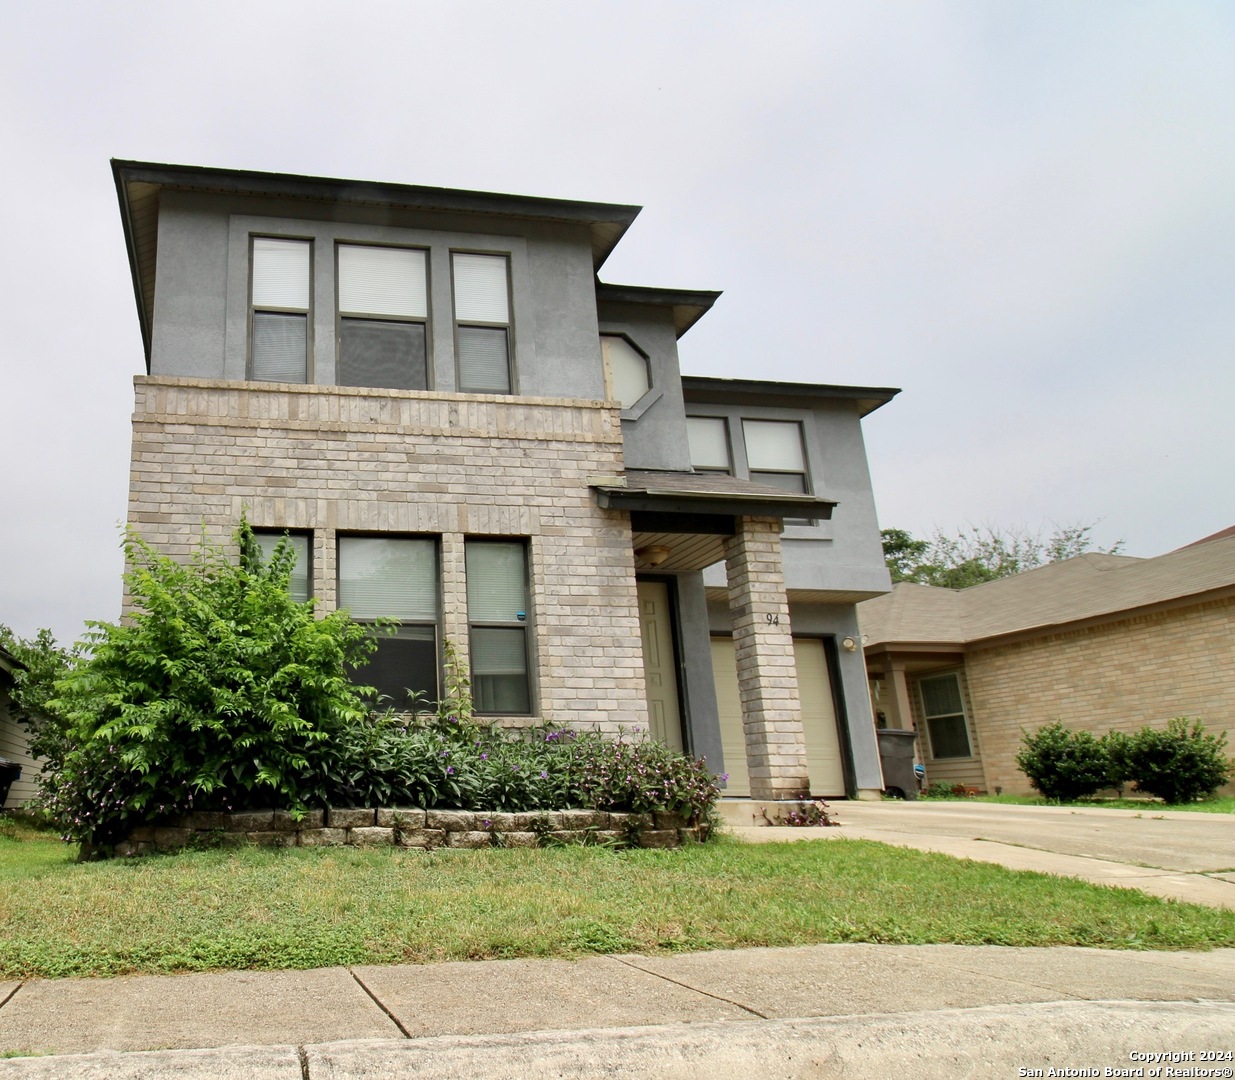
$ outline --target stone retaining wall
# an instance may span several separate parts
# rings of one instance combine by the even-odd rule
[[[288,811],[200,812],[187,815],[168,825],[139,827],[114,849],[117,856],[132,856],[192,846],[256,845],[282,847],[357,846],[394,846],[425,850],[441,848],[534,847],[554,843],[605,843],[652,848],[672,848],[707,838],[707,826],[688,827],[681,815],[662,813],[642,814],[581,810],[511,812],[405,809],[331,809],[306,812],[297,822]]]

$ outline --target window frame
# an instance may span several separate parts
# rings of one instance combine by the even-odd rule
[[[691,467],[695,472],[736,476],[733,448],[731,440],[731,427],[729,417],[725,416],[694,414],[688,414],[686,418],[687,426],[687,442],[688,456],[690,452],[689,429],[691,420],[702,420],[720,423],[722,432],[724,446],[729,465],[723,468],[718,466],[699,465],[695,463],[692,456]]]
[[[254,340],[255,314],[292,315],[303,316],[305,325],[305,367],[303,385],[312,385],[314,381],[314,353],[313,344],[315,319],[314,302],[314,288],[316,276],[316,246],[314,236],[282,235],[261,231],[250,231],[248,235],[248,290],[247,295],[246,362],[245,381],[264,382],[276,382],[256,377]],[[287,306],[257,305],[254,298],[256,275],[255,248],[258,240],[307,244],[308,250],[308,305],[302,309]]]
[[[434,390],[432,323],[432,267],[431,248],[419,245],[364,241],[336,238],[334,244],[335,385],[377,389],[384,388],[342,382],[343,356],[343,325],[345,320],[369,322],[420,325],[424,332],[424,362],[425,386],[404,389],[430,391]],[[343,311],[341,295],[342,291],[341,250],[345,247],[390,249],[420,253],[423,260],[425,291],[425,313],[424,317],[348,312]]]
[[[512,269],[512,252],[450,247],[448,251],[453,341],[456,386],[460,393],[513,396],[518,394],[515,340],[515,304]],[[507,321],[503,323],[459,318],[455,266],[455,259],[460,255],[502,259],[504,265],[507,309]],[[459,345],[459,330],[468,328],[485,329],[500,329],[505,332],[506,348],[507,389],[503,391],[491,389],[470,389],[464,385],[462,356]]]
[[[655,388],[652,375],[651,357],[625,332],[600,330],[599,334],[602,356],[602,370],[605,387],[606,400],[618,402],[624,414],[634,410]],[[636,400],[629,403],[622,403],[616,395],[611,355],[607,339],[617,339],[625,343],[643,363],[645,388]]]
[[[275,545],[285,537],[292,538],[300,537],[305,539],[306,553],[305,563],[306,595],[300,600],[291,589],[291,581],[289,581],[289,593],[296,602],[301,603],[314,599],[314,572],[313,531],[309,529],[266,527],[253,526],[251,531],[255,539],[262,537],[274,538]],[[268,565],[273,552],[273,547],[268,551],[263,547],[263,563]]]
[[[918,699],[930,754],[931,760],[942,761],[961,761],[974,759],[973,740],[965,698],[965,690],[961,670],[952,670],[920,676],[916,679]],[[936,753],[935,740],[931,724],[932,720],[954,720],[959,717],[968,753],[953,755],[940,755]],[[953,712],[932,714],[928,713],[927,700],[924,690],[924,684],[933,680],[948,679],[954,680],[961,711],[957,713]]]
[[[773,488],[781,486],[763,479],[769,476],[796,476],[801,477],[803,487],[800,494],[813,495],[814,490],[810,469],[810,460],[806,437],[805,427],[802,420],[748,416],[743,415],[740,419],[742,429],[743,453],[746,463],[747,479],[754,483],[762,483]],[[750,463],[749,445],[746,436],[746,425],[751,423],[758,424],[780,424],[792,426],[796,429],[803,468],[799,470],[773,469],[754,469]],[[818,523],[815,518],[791,518],[787,517],[783,519],[786,526],[812,527]]]
[[[389,631],[371,630],[371,636],[380,644],[384,640],[397,639],[402,628],[431,628],[433,632],[435,688],[427,704],[434,709],[444,693],[443,622],[444,601],[443,590],[441,537],[433,534],[398,534],[363,532],[337,532],[335,539],[336,608],[347,608],[342,602],[343,586],[343,547],[346,541],[370,539],[389,541],[427,541],[432,544],[434,567],[433,579],[436,615],[434,620],[408,620],[379,615],[352,616],[354,622],[367,627],[376,627],[379,620],[387,620],[395,624]],[[406,714],[414,711],[399,704],[395,711]],[[382,687],[376,687],[379,695],[386,693]],[[369,659],[377,656],[376,650]]]
[[[534,623],[533,612],[531,550],[530,538],[524,537],[498,536],[466,536],[464,540],[464,606],[468,630],[469,654],[468,658],[471,675],[475,710],[478,715],[500,717],[527,717],[537,715],[537,702],[534,660]],[[474,620],[468,593],[468,553],[476,545],[500,545],[521,548],[525,599],[525,620]],[[484,676],[477,668],[475,652],[476,633],[478,629],[518,630],[522,632],[524,665],[528,711],[494,710],[481,708],[478,701],[477,680]]]

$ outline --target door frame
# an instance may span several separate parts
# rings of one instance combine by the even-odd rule
[[[684,752],[695,757],[693,732],[689,717],[686,690],[686,674],[683,664],[683,652],[681,638],[681,622],[678,609],[677,579],[675,575],[636,573],[635,578],[636,582],[658,583],[666,586],[672,655],[672,663],[675,679],[680,731]],[[642,653],[642,633],[641,629],[641,657]]]

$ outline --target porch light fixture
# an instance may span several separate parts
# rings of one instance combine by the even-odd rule
[[[849,636],[843,638],[841,644],[848,651],[856,651],[859,645],[865,645],[869,640],[868,635],[861,635],[860,639]]]
[[[672,554],[672,548],[662,545],[653,545],[635,550],[635,557],[649,567],[657,567],[666,562]]]

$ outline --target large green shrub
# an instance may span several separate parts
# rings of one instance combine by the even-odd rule
[[[1086,731],[1070,731],[1057,721],[1032,733],[1022,732],[1022,745],[1016,757],[1016,764],[1028,777],[1033,787],[1049,799],[1067,801],[1090,796],[1104,788],[1114,786],[1117,781],[1113,777],[1108,743]]]
[[[192,809],[233,809],[275,805],[294,809],[321,802],[326,792],[322,776],[311,760],[320,744],[366,716],[367,707],[348,674],[373,648],[366,631],[339,611],[317,619],[311,603],[296,603],[287,593],[294,556],[290,545],[282,542],[265,565],[247,523],[236,531],[239,559],[203,539],[187,566],[153,550],[134,533],[125,534],[126,582],[134,610],[122,623],[90,623],[89,654],[59,684],[53,706],[63,721],[67,747],[61,767],[44,782],[43,803],[68,838],[110,845],[136,824]]]
[[[33,639],[22,639],[6,626],[0,624],[0,645],[24,665],[14,672],[14,685],[11,692],[11,714],[28,729],[29,740],[28,749],[44,768],[53,771],[61,766],[66,746],[63,720],[49,704],[55,696],[55,684],[66,676],[79,657],[79,648],[64,649],[58,646],[50,630],[41,628]]]
[[[1136,791],[1156,796],[1168,803],[1187,803],[1210,796],[1231,778],[1232,761],[1225,754],[1227,736],[1224,731],[1217,735],[1207,734],[1201,721],[1179,717],[1169,720],[1165,729],[1144,728],[1135,734],[1124,738],[1116,755],[1120,770],[1126,778],[1134,781]]]

